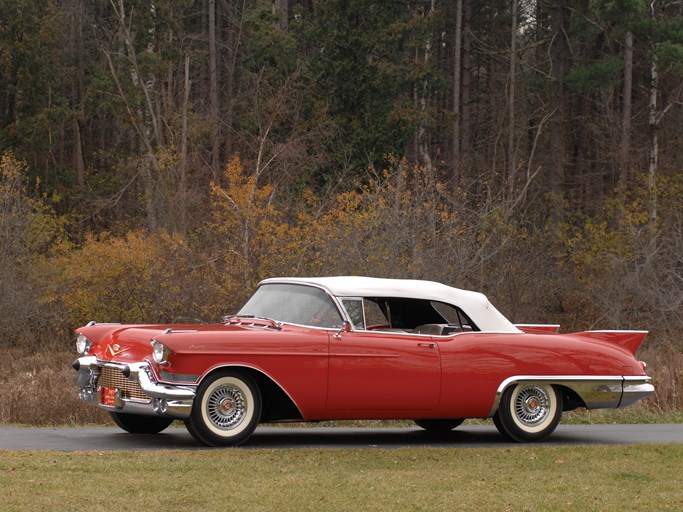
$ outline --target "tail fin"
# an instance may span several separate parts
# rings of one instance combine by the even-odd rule
[[[560,326],[559,324],[516,324],[514,326],[528,334],[539,334],[558,333]]]
[[[590,331],[575,333],[574,334],[616,344],[625,348],[635,355],[639,347],[648,333],[648,331],[633,331],[615,330],[611,331],[607,330],[603,330],[599,331]]]

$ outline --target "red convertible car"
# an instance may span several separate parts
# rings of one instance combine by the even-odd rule
[[[159,433],[175,420],[182,420],[193,437],[205,445],[224,446],[242,444],[261,422],[355,419],[410,419],[428,431],[448,431],[467,418],[491,418],[502,435],[517,442],[540,441],[553,433],[564,411],[579,408],[622,408],[654,393],[654,388],[644,370],[645,364],[634,357],[647,331],[592,331],[560,335],[553,325],[512,325],[482,294],[453,288],[436,282],[355,277],[326,277],[322,278],[280,278],[264,280],[238,314],[226,317],[220,325],[127,325],[92,322],[76,331],[79,358],[73,363],[82,401],[109,411],[116,425],[131,433]]]

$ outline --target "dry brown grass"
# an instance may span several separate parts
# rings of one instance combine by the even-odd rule
[[[665,412],[683,411],[683,352],[675,346],[673,342],[668,340],[662,340],[655,344],[648,344],[647,338],[637,357],[648,364],[648,373],[653,379],[653,383],[656,389],[656,397],[647,401],[653,409]]]
[[[19,349],[0,350],[0,368],[4,368],[0,375],[0,424],[54,425],[103,423],[108,422],[108,414],[93,407],[85,406],[78,398],[77,387],[73,381],[76,374],[70,365],[76,357],[64,351],[29,352]]]

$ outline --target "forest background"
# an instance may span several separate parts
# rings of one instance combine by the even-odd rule
[[[366,275],[433,280],[486,293],[513,322],[562,323],[564,331],[603,328],[650,330],[639,356],[648,361],[658,392],[645,406],[654,411],[683,410],[683,54],[683,3],[679,0],[375,0],[0,0],[0,378],[0,422],[61,423],[102,418],[77,404],[75,388],[69,385],[74,328],[89,321],[152,322],[216,321],[239,308],[262,278],[279,275]]]

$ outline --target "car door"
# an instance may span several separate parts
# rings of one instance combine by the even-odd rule
[[[438,344],[429,336],[392,332],[360,330],[347,332],[343,331],[332,337],[330,345],[328,397],[326,409],[332,411],[346,410],[369,411],[416,411],[436,408],[440,397],[441,377],[440,357]]]

